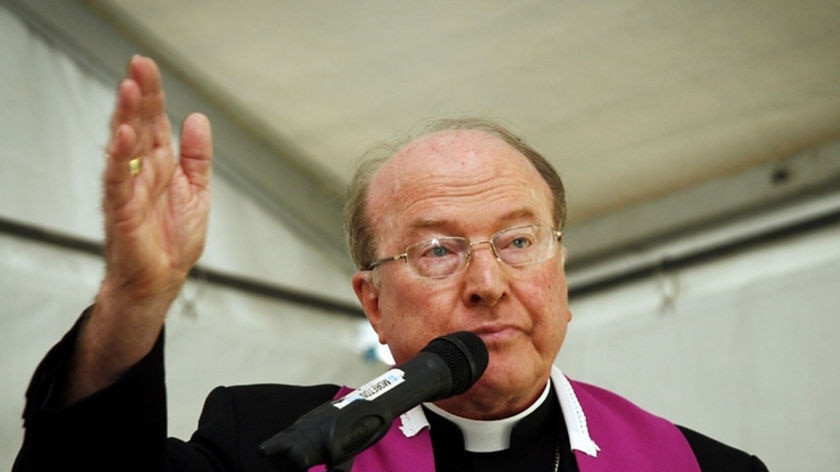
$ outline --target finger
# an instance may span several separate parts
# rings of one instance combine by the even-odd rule
[[[113,208],[123,206],[131,199],[134,186],[132,182],[133,178],[130,161],[136,157],[132,153],[136,146],[136,137],[135,130],[130,126],[125,124],[118,127],[114,132],[106,152],[107,159],[104,177],[104,189],[106,206]]]
[[[117,102],[111,121],[111,130],[113,134],[120,125],[126,124],[134,128],[137,138],[137,148],[132,150],[132,154],[150,156],[157,150],[162,150],[164,155],[171,157],[171,131],[165,108],[165,99],[162,87],[162,81],[158,67],[151,59],[139,56],[133,56],[129,62],[127,76],[120,84]]]
[[[135,55],[130,58],[128,66],[128,75],[137,82],[140,87],[142,93],[151,95],[156,94],[162,91],[162,80],[159,68],[153,59],[137,55]]]
[[[125,124],[133,126],[139,122],[140,99],[141,93],[138,84],[128,76],[120,82],[117,93],[117,98],[114,111],[111,118],[110,127],[112,135],[116,133],[116,129]]]
[[[194,113],[187,116],[182,126],[180,150],[181,166],[191,185],[204,189],[208,186],[211,172],[212,152],[212,132],[209,120],[204,114]]]
[[[162,86],[162,79],[160,71],[157,65],[152,59],[140,56],[133,56],[129,63],[129,77],[137,84],[140,94],[139,107],[138,111],[143,133],[140,136],[141,143],[151,148],[164,148],[168,149],[171,144],[171,128],[165,108],[165,97]]]

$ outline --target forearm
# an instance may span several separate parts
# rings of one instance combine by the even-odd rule
[[[37,369],[27,392],[27,403],[24,413],[25,436],[23,445],[14,466],[14,472],[54,470],[163,470],[166,434],[166,405],[164,379],[162,335],[158,339],[149,353],[111,385],[65,407],[60,396],[70,360],[76,344],[82,320],[77,324],[48,354]]]
[[[70,356],[60,398],[62,404],[70,404],[90,395],[110,385],[119,379],[152,350],[161,333],[166,313],[177,292],[171,295],[165,294],[149,299],[133,301],[124,295],[117,292],[105,282],[99,292],[96,303],[80,321],[74,348]]]

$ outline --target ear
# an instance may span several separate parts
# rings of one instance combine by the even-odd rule
[[[352,285],[355,293],[371,326],[378,335],[380,344],[386,344],[387,342],[381,329],[381,313],[379,305],[379,289],[373,278],[372,271],[360,271],[355,273],[352,279]]]

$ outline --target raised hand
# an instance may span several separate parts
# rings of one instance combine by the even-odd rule
[[[209,120],[202,114],[191,114],[182,125],[179,155],[173,154],[171,129],[166,113],[160,71],[151,59],[135,56],[129,62],[127,76],[120,84],[114,113],[111,122],[111,137],[107,147],[107,163],[103,180],[103,208],[105,219],[105,276],[93,309],[81,331],[66,390],[66,401],[71,402],[110,384],[151,349],[164,322],[166,313],[180,290],[190,270],[200,257],[206,238],[210,198],[209,191],[212,151],[212,140]]]

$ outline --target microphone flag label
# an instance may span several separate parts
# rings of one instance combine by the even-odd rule
[[[335,401],[333,404],[336,408],[341,409],[353,402],[359,400],[372,400],[386,393],[395,387],[404,382],[405,372],[396,368],[388,371],[357,389],[349,393],[343,397]]]

